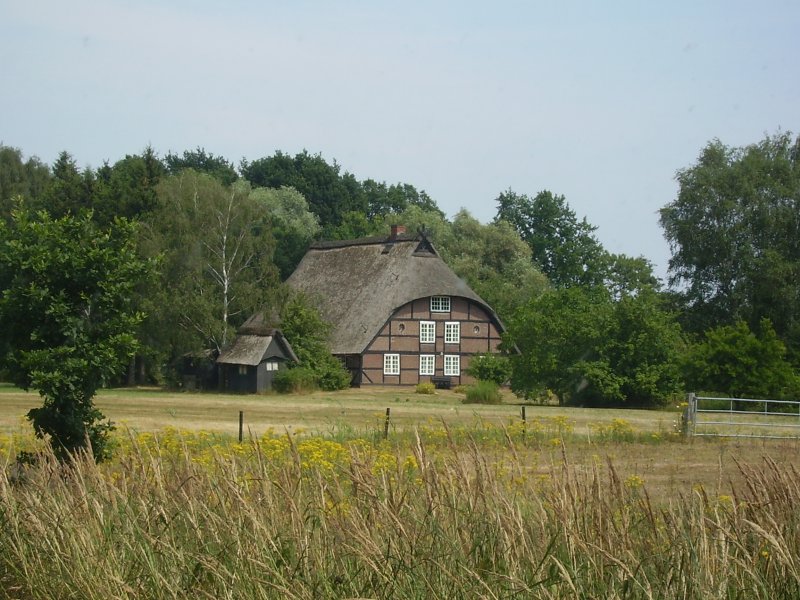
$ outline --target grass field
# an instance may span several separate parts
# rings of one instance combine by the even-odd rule
[[[308,431],[325,433],[335,429],[348,428],[359,432],[383,427],[386,408],[391,408],[391,430],[408,430],[431,421],[445,421],[448,425],[471,424],[480,420],[496,424],[507,423],[520,417],[519,399],[507,392],[505,396],[506,403],[499,406],[465,405],[460,401],[465,397],[452,391],[440,390],[434,395],[415,394],[413,387],[355,388],[338,392],[317,392],[301,395],[239,395],[171,392],[154,389],[125,389],[101,390],[96,399],[97,406],[114,422],[140,431],[153,431],[167,427],[224,432],[233,435],[238,432],[238,411],[244,411],[245,429],[257,437],[270,428],[279,431],[301,428]],[[540,406],[526,406],[527,418],[564,416],[573,421],[576,433],[588,433],[590,424],[608,422],[621,416],[621,411]],[[0,385],[0,432],[16,429],[27,411],[40,403],[39,395]],[[678,416],[676,412],[625,410],[624,417],[637,431],[658,432],[671,431]]]
[[[290,395],[237,395],[173,392],[150,388],[101,390],[96,400],[103,413],[117,424],[120,436],[127,431],[157,433],[166,429],[188,432],[211,432],[234,439],[238,432],[238,413],[243,410],[245,438],[259,438],[267,432],[276,435],[287,433],[343,439],[352,438],[375,439],[383,434],[386,407],[391,409],[389,437],[401,443],[417,428],[441,430],[443,426],[480,435],[481,429],[519,426],[521,414],[519,399],[507,392],[503,406],[462,405],[463,395],[441,389],[434,395],[415,394],[413,388],[384,387]],[[566,459],[580,469],[611,461],[624,477],[640,476],[656,499],[691,492],[693,486],[702,485],[728,494],[740,475],[733,459],[754,463],[768,457],[800,465],[800,442],[793,440],[684,439],[673,434],[680,414],[675,406],[670,410],[626,410],[577,408],[550,406],[526,406],[526,418],[533,426],[539,421],[546,430],[554,421],[568,424],[569,436],[560,431],[547,432],[517,448],[518,457],[532,469],[542,472]],[[39,403],[39,395],[0,385],[0,436],[31,431],[24,414]],[[621,420],[625,435],[607,435],[615,422]]]
[[[525,428],[513,396],[500,406],[465,406],[454,392],[422,397],[409,389],[390,388],[283,396],[234,396],[172,393],[155,390],[106,390],[98,396],[98,405],[118,426],[114,459],[98,466],[88,459],[60,467],[44,449],[33,467],[14,466],[15,451],[33,442],[23,414],[39,402],[38,396],[0,386],[0,562],[0,598],[574,598],[796,598],[800,592],[800,443],[790,440],[685,439],[673,431],[679,412],[602,410],[528,406]],[[239,409],[245,412],[247,440],[236,443]],[[385,408],[392,408],[389,437],[382,439]]]

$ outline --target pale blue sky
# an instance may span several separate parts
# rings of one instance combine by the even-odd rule
[[[0,141],[50,163],[66,148],[81,165],[96,167],[152,145],[160,154],[201,146],[236,162],[271,155],[275,150],[320,152],[360,178],[407,182],[427,191],[451,217],[463,206],[484,222],[494,217],[496,196],[507,188],[532,195],[545,188],[564,195],[575,211],[598,227],[597,235],[608,250],[648,257],[664,275],[669,254],[657,222],[657,210],[676,196],[675,170],[692,164],[705,144],[715,137],[730,145],[745,145],[781,129],[800,133],[800,2],[680,1],[662,2],[316,2],[72,1],[0,0],[0,55],[3,86],[0,95]]]

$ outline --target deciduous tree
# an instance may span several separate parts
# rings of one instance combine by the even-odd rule
[[[272,261],[274,240],[271,234],[268,206],[251,195],[251,189],[247,182],[238,182],[228,188],[209,175],[186,170],[177,175],[165,178],[158,187],[159,206],[148,218],[143,243],[146,253],[163,257],[161,296],[163,322],[153,324],[158,330],[180,326],[187,335],[172,341],[173,353],[206,348],[220,351],[231,339],[236,327],[252,314],[266,305],[278,282],[277,271]]]
[[[134,285],[148,275],[149,266],[136,253],[133,224],[119,220],[100,230],[89,213],[54,218],[44,211],[37,213],[19,211],[14,213],[11,224],[0,223],[0,348],[3,352],[2,361],[16,384],[24,388],[37,390],[44,400],[43,405],[27,413],[37,435],[49,439],[57,456],[67,458],[90,443],[96,459],[100,460],[107,455],[106,439],[110,425],[92,402],[96,390],[116,376],[136,348],[135,328],[141,317],[133,308],[131,300]]]
[[[745,147],[728,147],[718,140],[711,141],[702,151],[696,164],[677,172],[678,197],[660,210],[660,221],[672,249],[670,264],[670,283],[683,295],[685,310],[685,325],[696,333],[743,320],[754,330],[763,318],[769,318],[779,336],[795,354],[800,350],[800,138],[794,139],[790,133],[781,133]]]
[[[495,222],[504,221],[512,225],[522,239],[530,247],[534,264],[557,288],[578,285],[597,285],[603,282],[606,275],[608,259],[606,252],[594,235],[595,228],[584,219],[579,220],[567,203],[565,197],[544,190],[532,198],[508,189],[497,198],[498,209]]]

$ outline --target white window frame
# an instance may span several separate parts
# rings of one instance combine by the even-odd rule
[[[445,325],[445,334],[444,332],[445,343],[450,344],[456,344],[460,343],[460,322],[446,322]]]
[[[435,343],[436,335],[436,321],[420,321],[420,344],[424,343],[431,344]],[[425,335],[422,334],[425,332]]]
[[[435,355],[431,354],[422,354],[419,358],[419,375],[428,375],[432,376],[435,375]]]
[[[444,355],[444,376],[460,376],[461,373],[460,368],[460,355]]]
[[[400,355],[396,353],[389,353],[384,355],[384,367],[383,371],[384,375],[400,375]]]
[[[430,312],[451,312],[451,298],[448,296],[431,296],[430,301]]]
[[[277,361],[271,360],[270,361],[266,361],[265,365],[266,371],[275,371],[279,370],[279,365]]]

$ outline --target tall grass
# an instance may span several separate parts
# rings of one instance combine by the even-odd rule
[[[514,459],[515,445],[507,445],[513,460],[497,462],[472,441],[431,446],[418,437],[405,447],[393,448],[357,441],[346,445],[319,438],[300,440],[286,436],[265,438],[200,457],[192,447],[131,439],[115,464],[97,466],[87,456],[64,468],[45,452],[36,466],[18,470],[8,461],[0,473],[0,598],[29,598],[521,598],[795,598],[800,597],[800,478],[795,470],[770,460],[758,465],[740,465],[744,484],[730,496],[711,497],[704,489],[660,503],[652,502],[640,478],[622,479],[611,464],[577,469],[565,458],[543,474]]]

